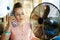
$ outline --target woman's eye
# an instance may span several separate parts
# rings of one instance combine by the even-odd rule
[[[23,11],[21,14],[24,15]]]
[[[16,14],[16,16],[19,16],[19,14]]]

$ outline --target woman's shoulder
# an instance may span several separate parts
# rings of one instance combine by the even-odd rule
[[[25,21],[24,26],[31,28],[30,27],[30,22],[29,21]]]
[[[30,25],[30,22],[29,21],[25,21],[24,24],[29,25]]]

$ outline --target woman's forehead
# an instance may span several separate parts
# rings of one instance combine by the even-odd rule
[[[22,8],[17,8],[14,10],[20,10],[20,11],[24,9]]]
[[[17,8],[16,7],[15,12],[23,12],[23,9],[21,8]]]
[[[23,9],[24,8],[16,8],[15,10],[15,14],[24,14]]]

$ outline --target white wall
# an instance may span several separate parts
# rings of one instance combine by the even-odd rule
[[[15,1],[11,0],[0,0],[0,17],[2,17],[6,16],[8,12],[12,10],[13,2]],[[9,6],[10,10],[7,10],[7,6]]]

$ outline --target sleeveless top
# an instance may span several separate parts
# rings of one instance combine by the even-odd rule
[[[34,36],[35,38],[35,36],[31,30],[30,25],[28,22],[25,22],[22,27],[24,28],[21,30],[18,25],[17,21],[13,21],[12,24],[13,25],[11,33],[9,37],[10,37],[10,40],[31,40]]]

